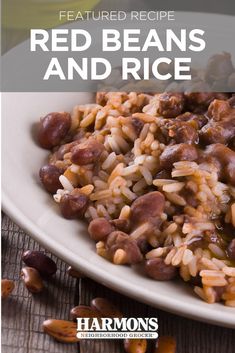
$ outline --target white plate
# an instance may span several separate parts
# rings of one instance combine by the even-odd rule
[[[69,264],[85,273],[95,280],[133,298],[159,308],[194,319],[229,327],[235,327],[235,313],[234,309],[218,304],[209,305],[197,298],[190,287],[182,282],[157,282],[140,275],[129,267],[116,266],[96,255],[94,244],[87,235],[86,228],[82,222],[65,220],[60,215],[52,197],[43,190],[38,180],[38,171],[49,153],[38,147],[32,137],[32,126],[42,116],[49,112],[64,110],[70,111],[75,104],[86,103],[92,100],[92,95],[85,93],[6,93],[2,95],[3,115],[3,126],[2,175],[3,189],[2,196],[4,209],[9,216],[36,240]]]

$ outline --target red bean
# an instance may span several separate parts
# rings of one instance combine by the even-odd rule
[[[41,147],[45,148],[46,149],[50,149],[55,146],[59,145],[68,132],[70,128],[71,124],[71,118],[70,114],[65,112],[61,113],[57,112],[52,112],[41,119],[39,127],[38,136],[38,141]]]
[[[96,297],[98,298],[94,298],[91,302],[91,308],[97,311],[104,317],[108,317],[113,318],[117,317],[119,318],[123,317],[123,315],[117,307],[112,303],[108,300],[104,298]]]
[[[69,194],[64,194],[61,199],[60,204],[60,209],[63,216],[67,219],[71,219],[82,218],[84,215],[88,206],[88,201],[89,201],[88,197],[84,194],[80,193],[72,194],[73,193]]]
[[[35,268],[29,267],[24,267],[21,271],[21,276],[26,287],[30,292],[35,293],[40,293],[43,289],[44,287],[43,282],[39,273]]]
[[[80,317],[83,318],[99,318],[101,315],[96,309],[89,306],[81,305],[80,305],[71,309],[70,313],[72,318],[73,319],[75,320]]]
[[[90,222],[88,229],[88,231],[90,235],[93,240],[98,241],[105,240],[110,233],[114,230],[114,228],[109,222],[109,221],[104,218],[96,218]]]
[[[134,264],[142,261],[143,257],[138,246],[136,241],[132,239],[131,239],[129,235],[123,232],[119,231],[115,231],[111,233],[108,236],[106,243],[106,249],[108,254],[112,257],[118,249],[123,249],[126,253],[127,257],[126,259],[126,263],[130,264]]]
[[[163,152],[160,156],[160,164],[163,169],[168,169],[172,168],[173,163],[180,161],[194,161],[198,158],[198,154],[197,149],[193,146],[189,144],[185,143],[179,143],[181,144],[176,144],[171,146],[167,146]]]
[[[145,236],[143,235],[144,236],[140,236],[137,240],[137,244],[142,254],[146,254],[148,252],[152,249],[151,246]]]
[[[71,161],[76,164],[81,165],[85,165],[93,163],[99,160],[100,157],[104,149],[104,146],[100,143],[94,139],[90,139],[86,141],[77,145],[77,146],[73,147],[71,151],[72,152]]]
[[[61,145],[57,151],[55,152],[57,156],[58,161],[59,160],[63,160],[65,154],[70,152],[72,148],[78,144],[78,142],[76,141],[71,142],[66,144]]]
[[[60,184],[59,178],[62,173],[62,171],[54,165],[49,164],[42,167],[39,172],[39,176],[42,183],[45,189],[50,193],[56,193],[57,190],[62,187],[61,182]]]
[[[3,299],[8,297],[11,293],[13,290],[15,286],[14,281],[7,279],[2,279],[1,282],[1,296]]]
[[[218,143],[214,144],[212,144],[208,146],[204,152],[205,154],[206,155],[215,159],[215,165],[217,165],[219,169],[219,173],[221,178],[225,180],[232,185],[235,186],[235,153],[233,150],[226,146],[222,144]]]
[[[191,276],[188,283],[189,283],[194,286],[198,286],[202,287],[202,277],[198,274],[194,277]]]
[[[79,271],[78,271],[72,267],[70,265],[67,269],[67,274],[72,277],[75,278],[84,278],[85,276]]]
[[[235,260],[235,239],[233,239],[229,244],[227,250],[228,255],[231,260]]]
[[[130,229],[130,220],[128,219],[113,219],[115,220],[111,220],[110,223],[118,230],[120,230],[124,232],[129,233]]]
[[[177,269],[171,265],[166,265],[163,258],[155,258],[153,259],[147,260],[145,266],[146,274],[150,277],[156,280],[163,281],[165,281],[173,279],[177,274]]]
[[[157,191],[154,191],[139,197],[132,203],[131,208],[131,221],[133,225],[143,223],[149,221],[150,221],[155,218],[160,216],[164,209],[165,205],[165,200],[164,195]]]
[[[40,251],[33,251],[29,250],[25,252],[24,252],[22,256],[22,259],[24,263],[28,266],[33,268],[39,271],[40,274],[44,276],[50,276],[56,273],[57,269],[57,267],[54,261],[45,254],[44,252]]]

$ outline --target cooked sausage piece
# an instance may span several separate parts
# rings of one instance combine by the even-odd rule
[[[177,143],[181,143],[198,144],[199,138],[198,132],[208,121],[207,116],[195,114],[188,112],[185,113],[180,115],[173,119],[168,119],[168,121],[163,125],[161,129],[164,136],[168,135],[167,136],[167,140],[172,139]]]
[[[177,143],[181,143],[196,144],[199,142],[199,138],[197,130],[192,126],[188,123],[182,123],[178,128],[176,131],[175,139]]]
[[[234,118],[227,118],[229,119],[224,119],[223,121],[216,123],[212,121],[201,130],[200,135],[200,141],[203,143],[208,144],[219,143],[226,144],[235,137],[235,122]]]
[[[163,194],[157,191],[154,191],[147,194],[143,195],[139,197],[132,203],[131,208],[131,212],[130,216],[131,224],[136,225],[150,221],[156,221],[156,218],[159,218],[163,211],[165,206],[165,199]]]
[[[198,143],[199,138],[197,129],[189,122],[185,122],[177,121],[170,125],[169,128],[169,136],[173,138],[176,142],[177,143],[184,143],[193,144]]]
[[[50,149],[60,144],[67,134],[70,128],[71,124],[71,118],[70,114],[65,112],[61,113],[57,112],[52,112],[41,119],[39,126],[38,135],[38,141],[41,147],[45,148],[46,149]]]
[[[159,102],[158,113],[164,117],[169,118],[174,118],[180,114],[181,114],[184,108],[185,101],[184,96],[182,93],[164,93],[159,95]]]
[[[214,94],[210,92],[206,92],[200,91],[202,92],[193,92],[185,93],[186,101],[186,105],[188,110],[195,112],[201,113],[206,111],[210,103],[214,98]]]
[[[222,144],[218,143],[217,144],[213,144],[207,147],[204,154],[215,159],[215,161],[219,167],[220,177],[226,181],[234,186],[235,186],[235,152],[229,148]]]
[[[229,98],[229,95],[225,93],[218,93],[206,92],[208,89],[210,87],[205,85],[205,91],[204,93],[203,88],[197,90],[199,91],[195,92],[191,92],[185,93],[186,103],[186,108],[192,112],[201,114],[202,113],[206,113],[207,110],[210,104],[214,99],[218,99],[225,100]]]
[[[72,154],[71,159],[72,162],[79,165],[85,165],[94,163],[99,160],[100,157],[104,149],[104,146],[99,142],[94,139],[90,139],[73,147],[71,151]]]
[[[215,121],[221,121],[225,119],[229,116],[232,115],[234,118],[235,113],[235,109],[233,109],[229,103],[230,103],[229,100],[223,100],[215,99],[210,105],[208,109],[208,116],[214,120]]]
[[[208,111],[208,116],[211,118],[208,123],[201,129],[200,134],[200,140],[204,143],[208,144],[215,143],[219,143],[226,144],[232,140],[235,136],[235,108],[230,107],[229,101],[218,100],[214,100],[210,105]]]
[[[134,264],[142,261],[143,257],[138,246],[136,241],[133,239],[127,234],[123,232],[119,231],[115,231],[111,233],[108,236],[106,243],[106,249],[108,254],[113,257],[117,249],[123,249],[126,253],[126,263],[130,264]]]
[[[198,158],[198,154],[197,149],[193,146],[189,144],[184,143],[180,143],[180,144],[173,145],[171,146],[167,146],[163,152],[160,157],[160,166],[164,169],[171,169],[174,163],[178,161],[194,161]]]
[[[208,121],[208,119],[205,115],[201,114],[194,114],[189,112],[185,112],[187,113],[182,114],[178,116],[177,116],[175,120],[177,121],[184,122],[182,121],[191,123],[192,126],[197,129],[201,129]]]

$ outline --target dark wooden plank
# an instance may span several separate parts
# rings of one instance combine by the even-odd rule
[[[19,277],[22,264],[21,259],[22,252],[27,249],[45,250],[35,242],[18,227],[11,222],[8,217],[4,216],[2,222],[2,278],[8,278],[14,280],[16,286],[11,296],[2,302],[2,353],[43,353],[47,352],[58,353],[74,353],[78,352],[78,348],[77,344],[62,344],[57,342],[42,332],[41,326],[43,321],[48,318],[69,319],[69,314],[70,310],[78,301],[78,292],[77,281],[66,274],[67,265],[56,257],[48,253],[56,261],[58,268],[55,278],[50,282],[46,281],[46,288],[43,293],[32,295],[24,286]]]

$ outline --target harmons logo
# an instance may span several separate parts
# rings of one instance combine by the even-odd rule
[[[158,338],[158,319],[156,318],[77,318],[77,337],[80,339],[123,339],[128,338],[137,339],[139,338],[154,339]]]

